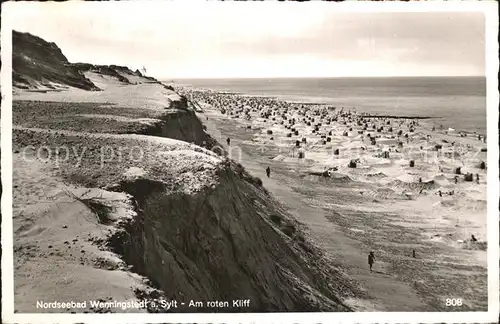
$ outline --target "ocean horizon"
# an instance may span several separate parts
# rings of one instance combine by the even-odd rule
[[[166,79],[162,81],[183,86],[208,89],[216,91],[231,92],[246,95],[272,97],[288,101],[310,103],[320,103],[371,114],[425,117],[431,117],[434,124],[466,131],[476,131],[480,133],[486,133],[486,77],[480,77],[334,77],[332,78],[242,78]]]

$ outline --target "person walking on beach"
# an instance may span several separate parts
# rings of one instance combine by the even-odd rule
[[[227,141],[227,144],[229,147],[230,143],[230,138],[228,137],[226,141]]]
[[[269,166],[266,168],[266,174],[268,178],[270,178],[270,174],[271,170]]]
[[[368,263],[370,268],[370,272],[372,272],[372,267],[375,261],[375,258],[374,253],[375,252],[371,251],[368,256]]]

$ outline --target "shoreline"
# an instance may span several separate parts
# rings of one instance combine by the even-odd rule
[[[344,109],[356,111],[360,114],[365,114],[371,118],[385,118],[408,119],[417,119],[435,121],[430,125],[438,128],[447,129],[438,121],[445,118],[444,116],[409,116],[393,114],[388,115],[386,114],[373,114],[365,111],[361,112],[358,108],[351,106],[339,105],[331,103],[325,101],[321,102],[314,102],[295,100],[287,97],[289,95],[282,95],[258,93],[247,93],[239,91],[221,90],[212,89],[208,87],[193,86],[186,84],[180,84],[163,81],[160,82],[165,85],[172,86],[175,88],[187,89],[196,92],[196,91],[235,96],[246,98],[261,98],[284,102],[290,104],[294,104],[306,106],[311,106],[334,107],[337,109]],[[486,129],[482,130],[469,128],[459,128],[452,125],[448,128],[452,128],[454,132],[467,134],[467,136],[472,135],[477,135],[486,136]]]
[[[356,109],[310,102],[298,103],[277,97],[178,89],[123,66],[70,63],[57,46],[31,34],[14,32],[14,50],[12,119],[14,288],[15,312],[107,313],[112,312],[225,312],[475,311],[487,310],[486,223],[486,150],[475,137],[434,127],[423,119],[392,116],[369,116]],[[41,300],[100,300],[103,306],[46,310],[34,306]],[[156,301],[147,305],[119,309],[106,303],[113,300]],[[480,125],[474,100],[470,125]],[[224,300],[244,300],[246,305],[228,307]],[[157,304],[158,299],[175,301],[175,309]],[[448,299],[460,299],[460,309],[448,307]],[[349,102],[360,107],[370,106],[365,98],[360,101]],[[409,114],[425,112],[403,104]],[[373,252],[376,259],[374,269],[366,260]],[[328,97],[301,97],[297,99],[323,100]],[[442,102],[444,111],[457,101]],[[197,298],[203,300],[192,309],[191,302]],[[373,84],[382,93],[386,84]],[[373,101],[374,108],[384,100]]]
[[[362,290],[369,296],[357,295],[345,300],[347,306],[359,311],[385,310],[390,311],[416,311],[445,310],[442,297],[431,287],[438,287],[450,295],[457,294],[453,278],[458,277],[476,281],[473,286],[478,289],[467,293],[468,301],[461,310],[476,310],[484,308],[484,268],[473,259],[482,252],[447,246],[448,242],[433,242],[447,237],[453,224],[446,217],[442,218],[443,226],[433,231],[440,236],[429,238],[432,242],[419,241],[421,228],[411,229],[407,224],[417,221],[426,222],[419,216],[407,222],[384,209],[383,197],[376,187],[383,183],[364,181],[367,176],[378,180],[379,171],[369,170],[369,164],[381,158],[371,156],[377,152],[376,146],[371,146],[356,133],[357,124],[353,121],[353,129],[349,131],[348,118],[356,118],[350,112],[318,127],[319,121],[310,121],[316,118],[326,118],[320,107],[311,106],[312,116],[304,116],[311,126],[297,124],[294,128],[307,140],[307,156],[298,164],[296,157],[289,157],[287,138],[292,143],[298,136],[287,137],[285,132],[291,131],[292,126],[280,124],[278,118],[284,115],[270,110],[255,110],[250,120],[240,118],[228,109],[226,114],[197,100],[187,99],[194,106],[201,107],[209,121],[219,122],[219,132],[212,133],[221,145],[229,149],[224,143],[227,134],[235,139],[231,147],[243,149],[242,164],[254,174],[258,174],[267,188],[285,205],[293,209],[288,211],[306,227],[307,237],[327,253],[327,257],[336,268],[345,270],[349,277],[362,284]],[[328,160],[325,146],[351,148],[357,155],[356,142],[366,147],[365,167],[350,169],[344,167],[348,161],[342,154],[335,160]],[[365,253],[370,250],[375,250],[377,257],[377,265],[374,274],[367,273]],[[83,106],[71,108],[78,110],[81,116],[101,122],[100,116],[84,110],[93,108]],[[66,93],[52,94],[59,100],[79,100],[78,93]],[[398,193],[391,203],[400,207],[402,212],[407,213],[409,208]],[[407,256],[412,247],[418,249],[416,261]],[[265,178],[265,165],[272,167],[271,181]],[[157,103],[147,108],[155,114],[162,110]],[[332,134],[328,143],[324,127],[330,127]],[[49,102],[52,113],[57,113],[56,104]],[[370,126],[370,133],[379,136],[374,127]],[[62,103],[60,109],[63,115],[68,113]],[[457,233],[451,233],[450,241],[457,239]],[[142,93],[144,89],[139,92],[149,99],[149,92]],[[459,273],[451,278],[446,272]],[[444,288],[439,283],[444,279],[447,283]],[[375,165],[382,168],[388,167],[385,163]],[[283,109],[295,113],[284,104]],[[336,164],[338,170],[330,172]],[[258,151],[263,147],[267,147],[266,151]],[[35,99],[29,94],[26,99]],[[256,99],[247,96],[247,101]],[[477,235],[481,241],[484,235]],[[29,122],[23,117],[21,122]],[[384,141],[378,136],[376,141]],[[379,196],[369,196],[370,192]],[[56,121],[50,118],[51,125]],[[207,118],[198,118],[203,122]],[[395,185],[390,182],[383,185]],[[461,264],[463,260],[470,264]]]
[[[408,158],[402,155],[401,162],[392,162],[388,164],[375,155],[383,151],[381,147],[376,148],[361,140],[354,128],[347,137],[342,133],[350,127],[340,122],[328,123],[317,106],[314,113],[320,120],[310,126],[294,123],[293,128],[299,131],[299,136],[288,136],[289,128],[278,121],[282,113],[297,112],[290,103],[283,104],[286,108],[260,110],[249,104],[246,109],[252,115],[247,119],[242,117],[241,108],[225,108],[227,114],[222,114],[217,108],[198,101],[210,121],[217,124],[219,142],[223,142],[226,136],[235,141],[236,149],[241,149],[244,157],[249,155],[263,166],[260,175],[266,180],[262,172],[267,163],[282,182],[279,186],[290,188],[302,203],[307,205],[314,201],[313,206],[332,214],[326,217],[334,226],[334,233],[343,235],[363,253],[373,248],[380,254],[384,275],[397,284],[410,285],[427,306],[435,310],[448,310],[439,294],[456,293],[450,273],[457,272],[472,275],[478,287],[486,285],[486,212],[481,197],[485,194],[486,182],[479,186],[469,186],[463,182],[457,186],[460,197],[443,194],[443,198],[432,192],[445,188],[453,190],[453,162],[438,167],[441,171],[428,169],[416,158],[418,166],[413,170],[400,163],[408,163]],[[470,137],[461,137],[456,134],[431,130],[431,125],[424,123],[413,126],[417,129],[409,135],[408,142],[426,143],[424,134],[432,134],[432,141],[426,144],[431,150],[433,145],[450,146],[452,141],[463,142],[468,149],[477,139]],[[339,157],[332,161],[322,146],[330,144],[337,147],[349,147],[361,156],[362,167],[351,169],[345,167],[350,158]],[[298,163],[296,155],[288,155],[291,144],[301,137],[307,137],[306,157]],[[478,290],[469,294],[469,310],[485,307],[485,296]],[[307,215],[298,215],[299,221],[306,223],[311,231],[316,234]],[[481,239],[478,245],[467,240],[471,232]],[[420,185],[416,179],[418,173],[430,175]],[[467,209],[474,199],[479,199],[476,211]],[[380,136],[377,141],[384,141],[385,133],[379,134],[374,128],[370,133]],[[358,274],[349,273],[363,282],[362,270],[355,270]],[[367,150],[357,152],[355,142],[366,146]],[[327,235],[319,245],[328,250]],[[352,260],[364,258],[356,256],[350,261],[359,269],[361,263]],[[468,201],[461,207],[453,207],[462,199]],[[412,248],[417,251],[417,260],[411,257]],[[336,131],[328,133],[323,127],[327,125]],[[208,96],[219,96],[217,92],[209,91]],[[387,140],[383,146],[389,147],[394,143]],[[442,287],[441,280],[450,280],[448,284]],[[400,188],[404,193],[398,193],[390,188]],[[260,97],[245,97],[251,100],[260,100]],[[408,123],[419,123],[414,119],[408,119]],[[387,197],[387,191],[378,187],[385,187],[391,192]],[[333,202],[323,197],[336,197]],[[419,189],[429,193],[418,195]],[[442,293],[432,286],[441,286]],[[468,164],[467,173],[474,166]],[[367,216],[378,215],[368,221]],[[364,279],[366,285],[373,278]],[[399,177],[397,172],[391,175],[397,169],[401,170]],[[406,147],[406,139],[402,136],[402,141]],[[482,173],[481,178],[485,181],[486,175]],[[378,293],[384,294],[383,286]],[[464,275],[463,280],[472,280]],[[349,124],[355,128],[355,121]],[[370,288],[377,294],[377,288]],[[373,121],[382,118],[369,118]],[[480,188],[485,191],[474,192]]]

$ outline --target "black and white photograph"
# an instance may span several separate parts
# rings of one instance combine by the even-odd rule
[[[385,3],[281,2],[174,1],[72,2],[11,2],[2,4],[2,119],[2,322],[158,322],[173,321],[336,322],[494,323],[499,319],[499,282],[498,57],[498,4],[494,1]]]

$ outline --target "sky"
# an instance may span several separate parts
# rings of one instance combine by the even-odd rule
[[[332,3],[232,2],[202,2],[196,3],[144,1],[140,2],[82,2],[44,3],[10,2],[3,12],[7,11],[14,30],[30,33],[57,44],[70,62],[125,65],[135,69],[145,66],[149,75],[162,79],[191,78],[316,77],[405,76],[483,76],[485,72],[485,22],[483,13],[470,11],[402,12],[355,12],[337,9]]]

